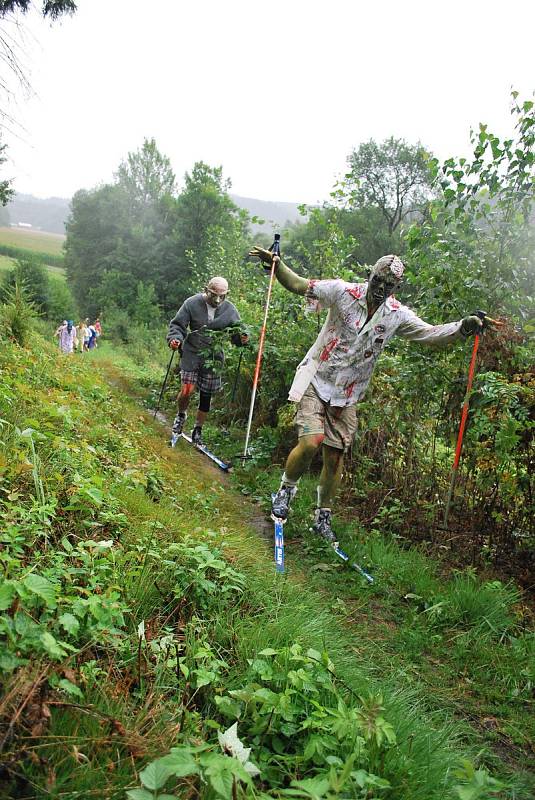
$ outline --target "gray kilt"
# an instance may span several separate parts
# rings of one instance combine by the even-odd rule
[[[182,386],[187,383],[196,385],[199,390],[209,394],[213,394],[219,391],[222,386],[222,380],[221,376],[216,374],[212,371],[201,366],[195,370],[181,370],[180,374]]]

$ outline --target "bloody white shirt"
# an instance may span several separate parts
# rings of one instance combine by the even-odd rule
[[[410,340],[432,345],[449,343],[460,337],[461,321],[437,325],[432,325],[422,320],[410,309],[391,296],[379,307],[371,319],[366,323],[368,312],[366,297],[368,283],[352,284],[339,279],[310,282],[310,291],[318,301],[318,309],[329,308],[328,316],[316,340],[297,369],[289,394],[289,401],[298,402],[311,383],[323,400],[334,406],[348,406],[357,403],[363,396],[370,381],[378,356],[391,337],[398,334]]]

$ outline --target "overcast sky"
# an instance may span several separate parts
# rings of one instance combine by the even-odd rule
[[[21,139],[5,133],[11,159],[1,177],[13,177],[16,190],[43,196],[69,197],[77,190],[109,181],[125,154],[140,147],[144,137],[154,137],[160,150],[170,158],[178,179],[198,160],[223,167],[236,194],[264,199],[314,203],[326,199],[351,150],[370,138],[381,140],[391,135],[422,143],[442,158],[469,152],[469,128],[484,120],[499,134],[510,133],[509,95],[512,85],[526,98],[535,89],[535,3],[531,0],[451,0],[447,2],[371,0],[226,0],[78,0],[78,13],[51,26],[34,15],[26,18],[26,47],[35,97],[18,96],[18,103],[8,109],[26,129]]]

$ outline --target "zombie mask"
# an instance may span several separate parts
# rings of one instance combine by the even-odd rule
[[[225,300],[228,293],[228,282],[223,277],[214,277],[209,282],[205,289],[205,297],[209,305],[216,308]]]
[[[372,269],[369,280],[367,294],[368,299],[374,305],[381,305],[391,295],[398,289],[402,282],[404,267],[403,263],[399,257],[394,255],[388,255],[379,259]]]

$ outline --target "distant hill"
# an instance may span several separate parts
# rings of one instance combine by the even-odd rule
[[[70,199],[52,197],[44,199],[35,197],[31,195],[17,193],[12,201],[7,205],[6,209],[9,216],[9,222],[13,225],[31,225],[33,229],[45,231],[50,233],[65,234],[65,222],[69,213]]]
[[[69,213],[70,199],[52,197],[44,199],[35,197],[31,195],[17,193],[14,198],[4,210],[4,214],[0,221],[2,225],[10,224],[16,226],[20,224],[25,227],[31,225],[32,229],[61,234],[65,234],[65,223]],[[298,212],[298,204],[294,203],[271,201],[266,201],[234,195],[230,195],[237,206],[246,210],[251,217],[257,216],[263,223],[252,223],[251,227],[254,232],[263,231],[271,233],[274,227],[279,229],[289,222],[301,222],[305,220]]]
[[[265,231],[271,233],[274,227],[281,228],[286,224],[290,222],[303,222],[305,218],[299,213],[298,207],[297,203],[270,201],[266,201],[250,198],[243,197],[231,194],[230,196],[236,205],[246,210],[251,217],[255,216],[265,221],[261,224],[252,222],[251,227],[254,231]]]

